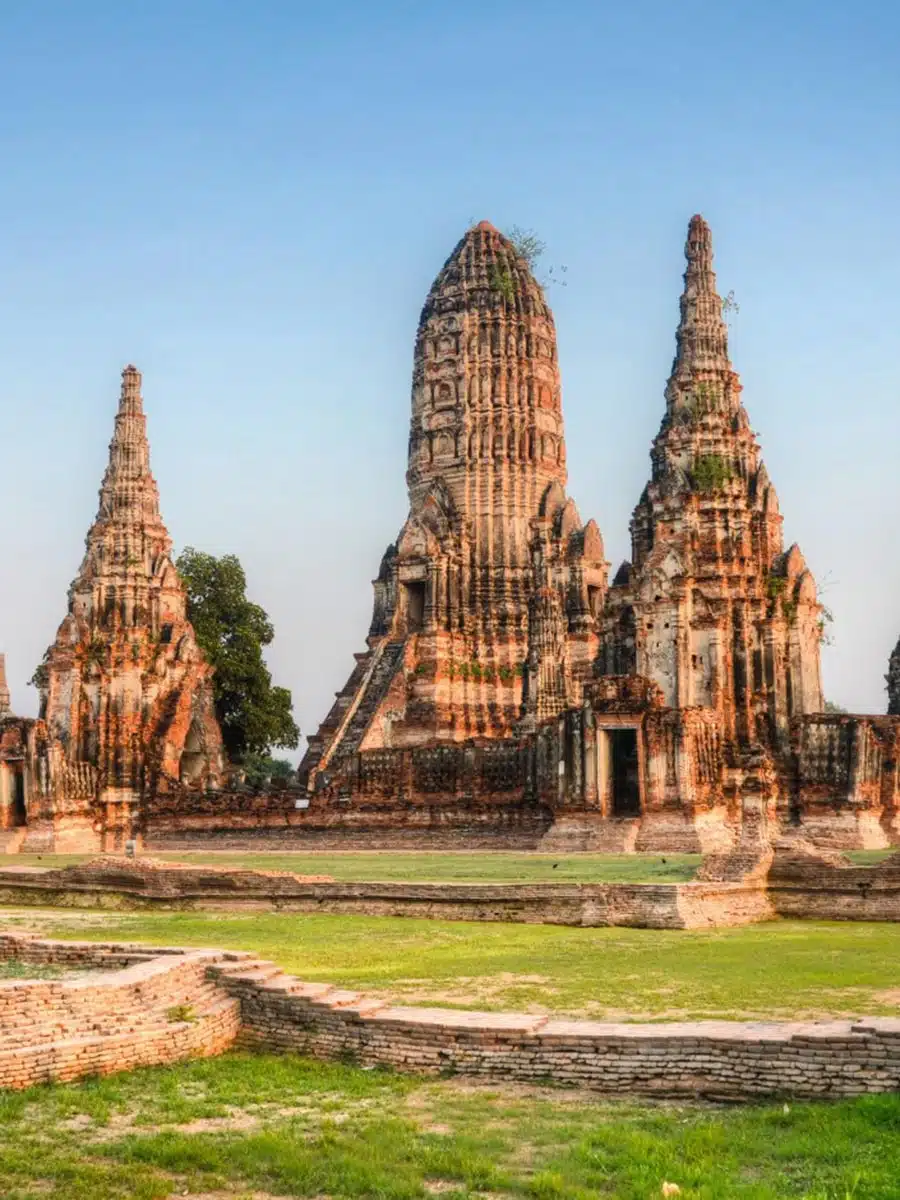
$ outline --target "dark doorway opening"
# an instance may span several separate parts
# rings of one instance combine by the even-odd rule
[[[425,613],[426,585],[424,581],[417,581],[404,584],[406,599],[406,618],[408,632],[412,633],[420,631],[423,627]]]
[[[612,811],[614,817],[632,817],[640,814],[640,790],[637,733],[635,729],[621,729],[609,731],[612,765]]]
[[[21,827],[27,825],[27,816],[25,800],[25,782],[23,773],[15,772],[12,781],[12,826]]]

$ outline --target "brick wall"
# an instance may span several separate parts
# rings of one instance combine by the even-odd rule
[[[222,952],[155,950],[130,946],[43,942],[16,935],[0,936],[0,956],[35,963],[55,963],[89,972],[71,979],[0,981],[0,1087],[16,1088],[50,1080],[68,1080],[87,1074],[100,1074],[192,1056],[219,1053],[234,1041],[238,1030],[239,1007],[208,979],[208,967],[226,957]],[[174,1020],[172,1010],[183,1006],[191,1013],[188,1020]]]
[[[735,1100],[774,1095],[837,1097],[900,1090],[900,1020],[884,1018],[801,1023],[698,1022],[646,1024],[606,1023],[527,1015],[399,1007],[330,985],[304,983],[247,954],[206,951],[148,950],[130,945],[90,946],[28,941],[20,935],[2,938],[2,953],[25,959],[108,966],[135,958],[130,965],[72,981],[0,983],[0,1087],[18,1087],[222,1052],[237,1038],[249,1048],[348,1060],[423,1074],[454,1073],[467,1077],[529,1083],[555,1082],[614,1094],[690,1096]],[[197,1011],[194,1021],[169,1021],[167,1011],[175,1004],[189,1004]]]
[[[181,908],[270,904],[279,911],[345,913],[373,916],[399,916],[456,920],[538,923],[583,926],[628,926],[654,928],[688,928],[740,924],[772,917],[764,890],[741,883],[640,884],[475,884],[380,882],[321,882],[284,872],[259,872],[106,858],[67,868],[42,872],[0,871],[0,904],[108,907],[113,900],[121,907],[155,906]]]
[[[800,1023],[697,1022],[633,1025],[554,1019],[527,1015],[394,1007],[328,985],[306,984],[281,975],[261,980],[252,972],[226,975],[222,984],[241,1001],[241,1043],[248,1047],[340,1059],[425,1074],[451,1072],[462,1076],[528,1083],[554,1082],[614,1094],[689,1096],[735,1100],[765,1096],[838,1097],[900,1090],[900,1020],[886,1019]]]

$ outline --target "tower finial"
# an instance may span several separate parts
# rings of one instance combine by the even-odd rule
[[[141,393],[142,377],[140,371],[133,365],[129,364],[122,370],[122,379],[119,410],[122,414],[138,415],[142,414],[142,398]]]
[[[0,719],[11,714],[11,700],[10,693],[7,682],[5,660],[5,654],[0,653]]]
[[[689,222],[685,251],[687,263],[684,275],[684,288],[680,302],[680,320],[676,335],[677,349],[672,371],[672,376],[679,376],[694,370],[731,370],[727,342],[727,330],[722,311],[722,302],[717,291],[713,262],[712,234],[709,225],[700,214],[695,214]]]

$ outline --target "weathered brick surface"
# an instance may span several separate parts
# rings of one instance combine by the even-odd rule
[[[208,978],[208,968],[226,957],[221,951],[149,950],[132,946],[46,942],[15,935],[1,935],[0,956],[27,962],[61,964],[89,971],[73,979],[0,981],[0,1087],[17,1088],[51,1080],[68,1080],[87,1074],[103,1074],[138,1066],[218,1053],[233,1043],[238,1031],[239,1007]],[[189,1021],[170,1020],[170,1009],[185,1005],[193,1014]]]
[[[742,1099],[774,1094],[838,1097],[900,1089],[900,1019],[791,1023],[718,1021],[653,1024],[604,1023],[527,1015],[394,1006],[329,984],[305,983],[248,954],[40,942],[17,935],[0,936],[0,953],[26,960],[105,968],[78,980],[0,983],[0,1087],[14,1088],[221,1052],[237,1039],[249,1048],[345,1059],[425,1074],[452,1071],[464,1076],[528,1083],[552,1080],[601,1092]],[[196,1021],[168,1021],[166,1011],[185,1003],[197,1011]]]
[[[238,971],[221,976],[226,990],[240,998],[242,1017],[241,1043],[254,1048],[338,1058],[425,1074],[451,1071],[460,1075],[528,1083],[552,1081],[610,1093],[744,1099],[768,1095],[839,1097],[900,1089],[900,1020],[878,1019],[801,1023],[746,1023],[719,1021],[654,1024],[605,1023],[508,1014],[390,1006],[349,991],[279,975],[262,980]]]
[[[81,866],[48,871],[0,870],[0,903],[102,907],[114,900],[121,907],[215,908],[265,904],[281,910],[480,921],[505,921],[586,926],[629,926],[653,928],[688,928],[738,924],[767,919],[773,915],[761,888],[737,883],[639,884],[546,883],[524,884],[472,884],[380,882],[324,882],[284,872],[259,872],[156,864],[148,870],[130,860],[100,859]]]

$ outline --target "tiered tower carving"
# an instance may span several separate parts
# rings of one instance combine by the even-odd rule
[[[584,526],[566,493],[565,448],[555,327],[543,291],[514,245],[486,221],[467,231],[438,275],[422,309],[415,345],[407,477],[410,513],[396,543],[388,548],[375,583],[375,604],[366,653],[315,738],[300,773],[308,774],[358,749],[509,736],[521,716],[529,624],[529,601],[534,587],[533,540],[540,536],[547,575],[559,589],[568,646],[568,702],[578,702],[580,679],[589,673],[597,645],[595,617],[606,593],[606,566],[600,534],[593,521]]]
[[[221,737],[213,709],[212,670],[203,657],[186,616],[186,595],[171,558],[171,541],[160,514],[158,488],[151,472],[139,372],[131,365],[123,371],[120,401],[96,518],[87,535],[85,557],[69,591],[68,612],[37,673],[41,694],[41,712],[52,738],[58,740],[68,763],[88,763],[97,768],[99,788],[134,792],[166,785],[165,781],[217,785],[223,769]]]
[[[670,707],[707,706],[717,711],[727,746],[738,747],[753,743],[784,748],[792,715],[821,711],[820,650],[822,612],[814,580],[796,544],[784,551],[780,508],[741,400],[741,383],[729,360],[726,326],[715,280],[710,229],[700,215],[690,221],[685,252],[687,260],[675,359],[666,390],[666,411],[651,453],[652,473],[631,521],[632,559],[620,568],[609,595],[599,667],[604,674],[639,673],[657,683]]]

